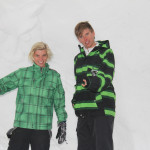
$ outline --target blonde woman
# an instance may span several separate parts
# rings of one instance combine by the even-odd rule
[[[42,42],[38,42],[33,45],[29,54],[29,59],[34,63],[31,67],[21,68],[14,72],[1,79],[0,80],[0,95],[1,95],[11,90],[18,88],[18,91],[16,101],[16,110],[14,124],[14,128],[7,133],[10,138],[8,150],[28,150],[30,144],[32,150],[49,150],[50,144],[50,140],[52,133],[51,133],[53,113],[53,109],[54,107],[58,120],[58,124],[59,128],[57,136],[59,144],[63,143],[66,137],[66,122],[67,114],[65,110],[65,101],[64,90],[61,81],[59,73],[49,68],[47,61],[51,58],[52,54],[47,44]]]

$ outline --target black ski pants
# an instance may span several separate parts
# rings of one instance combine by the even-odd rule
[[[50,144],[50,142],[51,132],[50,132],[47,130],[36,130],[30,129],[16,128],[13,132],[9,142],[8,150],[29,150],[29,146],[31,143],[31,150],[49,150]]]
[[[78,118],[77,129],[78,146],[78,150],[113,150],[113,139],[112,137],[113,131],[114,117],[110,116],[99,116],[95,117],[87,116],[89,117],[82,118]]]

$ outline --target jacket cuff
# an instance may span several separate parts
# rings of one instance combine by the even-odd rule
[[[104,109],[103,101],[101,100],[97,101],[96,102],[96,103],[99,109]]]

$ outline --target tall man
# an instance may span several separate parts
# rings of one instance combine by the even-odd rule
[[[75,91],[72,101],[73,106],[75,110],[75,113],[78,118],[77,128],[78,146],[78,150],[113,150],[113,140],[112,136],[115,112],[115,95],[114,88],[112,83],[114,72],[114,68],[115,68],[113,51],[111,50],[109,45],[109,41],[95,41],[95,33],[91,25],[87,22],[81,22],[76,25],[75,30],[75,34],[77,38],[82,45],[81,47],[79,44],[80,53],[75,57],[74,62],[74,66],[75,76],[76,80]]]

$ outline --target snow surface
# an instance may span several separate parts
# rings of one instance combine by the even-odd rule
[[[73,72],[73,61],[74,57],[79,51],[77,46],[78,42],[74,34],[74,28],[77,23],[81,21],[89,21],[95,30],[96,34],[96,40],[104,40],[108,39],[115,55],[116,65],[116,69],[114,81],[115,89],[117,94],[116,107],[116,115],[114,129],[114,144],[115,150],[150,150],[150,116],[149,118],[150,110],[149,92],[150,90],[150,51],[148,47],[150,36],[150,21],[149,17],[150,11],[150,0],[65,0],[0,0],[0,78],[1,78],[21,67],[25,67],[32,64],[28,61],[28,54],[32,45],[36,42],[43,41],[49,45],[54,55],[52,59],[49,63],[51,68],[55,69],[60,73],[65,91],[66,97],[66,109],[68,113],[67,128],[67,144],[58,145],[55,137],[57,130],[57,119],[54,113],[53,128],[53,136],[51,142],[51,150],[76,150],[77,148],[76,128],[77,120],[71,105],[71,101],[74,90],[74,86],[75,82]],[[0,97],[0,150],[7,150],[8,141],[6,134],[7,130],[13,126],[14,115],[15,111],[15,101],[17,90],[14,90]]]

